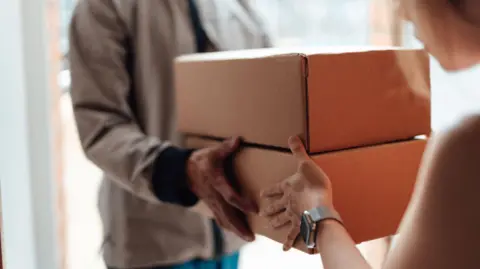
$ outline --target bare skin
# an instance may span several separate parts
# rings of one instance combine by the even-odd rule
[[[291,229],[284,246],[285,251],[289,250],[292,246],[300,230],[300,215],[305,211],[320,205],[333,206],[331,185],[330,181],[323,171],[312,161],[306,152],[301,141],[298,137],[293,137],[288,141],[292,152],[298,161],[298,169],[296,173],[279,184],[262,192],[261,196],[270,200],[271,204],[260,212],[262,216],[269,217],[272,227],[277,229],[286,225],[291,225]]]
[[[480,239],[480,211],[477,207],[480,203],[480,115],[475,115],[463,121],[449,131],[432,138],[425,153],[414,194],[399,230],[398,240],[386,259],[383,269],[448,269],[452,268],[473,269],[480,268],[480,259],[478,243]],[[447,71],[455,71],[468,68],[480,63],[480,0],[396,0],[401,14],[415,25],[418,38],[423,41],[427,49]],[[303,211],[320,206],[332,206],[331,184],[327,175],[309,159],[299,138],[291,138],[290,143],[291,150],[298,160],[299,168],[294,175],[271,189],[263,191],[263,195],[271,204],[260,212],[270,219],[272,226],[276,227],[278,218],[283,215],[283,222],[291,227],[290,235],[286,238],[284,249],[289,249],[298,234],[299,216]],[[368,264],[357,249],[348,232],[337,221],[323,221],[317,237],[317,248],[322,255],[323,269],[371,269]]]
[[[270,204],[261,210],[261,214],[269,218],[272,228],[278,228],[278,219],[282,219],[282,225],[290,225],[290,231],[283,248],[286,251],[290,249],[294,243],[299,233],[300,219],[301,214],[306,210],[321,206],[325,206],[334,208],[332,192],[332,185],[329,178],[316,164],[308,155],[301,140],[297,137],[293,137],[289,139],[289,145],[292,153],[298,162],[298,169],[295,174],[278,184],[262,192],[262,197],[269,200]],[[369,268],[367,263],[358,250],[345,229],[337,221],[326,221],[321,224],[318,235],[323,235],[317,239],[318,250],[321,251],[324,257],[324,264],[325,268]],[[339,266],[327,267],[329,261],[328,259],[330,252],[338,258],[338,249],[341,249],[343,258]],[[335,260],[334,263],[339,262]]]
[[[218,224],[222,227],[235,233],[246,241],[253,241],[255,238],[253,233],[248,226],[243,214],[238,213],[257,213],[258,209],[252,199],[240,196],[232,187],[229,183],[224,173],[224,164],[226,159],[238,149],[240,141],[239,138],[232,138],[223,142],[218,145],[198,150],[192,153],[188,161],[187,168],[188,179],[190,187],[195,194],[207,205],[212,212]]]
[[[478,193],[480,189],[480,115],[466,120],[448,132],[433,138],[425,154],[415,193],[400,227],[398,241],[388,256],[383,269],[448,269],[452,268],[473,269],[480,268],[480,259],[478,243],[480,239],[480,210],[475,210],[480,201]],[[286,239],[284,249],[289,249],[298,234],[299,216],[304,210],[323,205],[332,205],[331,184],[329,178],[312,162],[306,160],[307,156],[299,139],[292,139],[291,148],[299,163],[299,168],[306,165],[312,167],[299,169],[296,174],[285,181],[304,181],[293,185],[282,183],[264,192],[264,196],[271,200],[275,207],[277,214],[272,215],[269,207],[262,210],[263,214],[269,217],[273,227],[279,215],[291,212],[287,222],[291,229],[291,235]],[[358,250],[350,236],[341,224],[335,221],[323,221],[317,237],[317,247],[322,256],[324,269],[366,269],[370,267]],[[300,188],[295,187],[295,185],[309,186]],[[315,173],[305,172],[315,170]]]

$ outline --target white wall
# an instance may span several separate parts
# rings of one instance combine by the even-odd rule
[[[46,2],[41,0],[1,0],[0,5],[0,82],[0,175],[3,223],[4,249],[6,269],[58,269],[60,264],[57,253],[55,218],[53,168],[51,156],[50,114],[48,80],[47,76],[48,72],[46,42],[47,43],[44,14]]]

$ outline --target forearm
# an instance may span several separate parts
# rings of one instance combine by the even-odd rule
[[[165,202],[188,206],[196,202],[196,197],[190,191],[186,183],[185,165],[189,156],[189,151],[169,146],[167,141],[162,141],[157,137],[146,134],[137,121],[137,116],[129,100],[132,82],[125,56],[129,54],[129,48],[125,46],[125,41],[128,37],[128,33],[113,1],[84,0],[78,2],[71,20],[69,35],[69,54],[71,78],[71,96],[79,137],[86,156],[106,174],[108,179],[113,180],[119,186],[137,196],[154,203]]]
[[[319,230],[317,236],[317,249],[321,256],[323,265],[323,268],[328,269],[372,269],[371,268],[358,250],[354,242],[344,227],[336,221],[332,220],[327,220],[320,223]]]

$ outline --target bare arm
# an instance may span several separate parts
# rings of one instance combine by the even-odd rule
[[[262,192],[262,196],[270,200],[270,205],[263,209],[261,214],[270,219],[271,227],[278,228],[290,223],[291,229],[288,238],[284,245],[284,250],[289,250],[292,246],[300,230],[300,215],[305,211],[320,206],[334,207],[332,199],[332,188],[331,183],[326,174],[309,157],[301,141],[297,136],[289,140],[290,149],[297,160],[299,164],[297,173],[275,186]],[[357,248],[353,240],[343,226],[337,222],[332,220],[320,221],[316,244],[317,249],[321,255],[323,264],[325,269],[370,269],[370,267]]]
[[[386,259],[384,269],[449,269],[453,268],[472,269],[480,268],[480,260],[478,242],[480,238],[480,175],[480,115],[466,120],[448,132],[433,138],[425,154],[413,197],[399,230],[398,240]],[[298,234],[299,216],[303,210],[320,206],[332,206],[330,195],[330,182],[319,168],[314,169],[316,165],[305,155],[300,161],[300,169],[296,174],[272,189],[271,193],[281,194],[276,202],[271,203],[277,214],[270,217],[275,224],[279,219],[288,220],[292,225],[292,235]],[[323,221],[317,237],[317,244],[325,269],[365,269],[369,267],[345,229],[339,223],[332,221]],[[296,156],[303,155],[303,146],[294,145],[290,147]],[[290,235],[285,245],[290,247],[295,237]],[[270,215],[274,212],[267,207],[263,214]],[[291,216],[282,216],[287,213]]]
[[[441,269],[458,268],[467,269],[480,268],[480,259],[478,243],[480,239],[480,194],[480,117],[476,116],[463,122],[451,131],[435,139],[427,151],[414,195],[399,231],[398,241],[393,249],[386,262],[385,269]]]
[[[323,266],[324,269],[343,269],[347,268],[352,269],[371,269],[370,265],[366,261],[357,248],[354,242],[348,233],[342,225],[335,221],[326,220],[322,223],[317,237],[317,249],[321,255]]]
[[[450,131],[433,139],[426,152],[414,195],[399,230],[398,240],[385,261],[384,269],[445,269],[456,268],[469,269],[479,268],[480,262],[478,243],[480,239],[480,210],[477,209],[480,202],[480,117],[473,117],[463,122]],[[325,269],[362,268],[369,268],[355,246],[349,235],[341,225],[332,221],[324,223],[317,239],[318,249],[322,255],[323,264]]]

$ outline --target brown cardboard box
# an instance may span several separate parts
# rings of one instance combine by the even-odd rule
[[[418,57],[427,78],[429,77],[429,58],[423,50],[369,48],[346,48],[328,49],[322,52],[318,49],[310,49],[287,51],[272,49],[201,54],[180,57],[175,62],[175,77],[179,130],[184,133],[223,138],[233,136],[240,136],[250,143],[286,148],[289,136],[299,134],[306,142],[307,150],[312,153],[376,144],[411,138],[418,135],[428,135],[430,131],[430,101],[413,93],[397,63],[396,55]]]
[[[312,155],[313,160],[325,171],[332,181],[334,193],[334,204],[341,215],[349,232],[357,243],[363,242],[391,235],[395,233],[409,201],[414,185],[426,141],[422,140],[411,140],[404,142],[399,142],[368,147]],[[265,205],[259,196],[261,191],[295,173],[297,164],[290,153],[249,147],[242,149],[235,158],[235,170],[242,193],[255,198],[261,208]],[[264,218],[253,215],[249,217],[249,222],[254,232],[268,237],[279,242],[284,240],[288,231],[285,229],[277,231],[272,230]],[[196,148],[214,144],[219,142],[191,137],[187,139],[187,146]],[[304,244],[298,242],[296,248],[305,251]],[[201,212],[208,215],[208,211]]]

